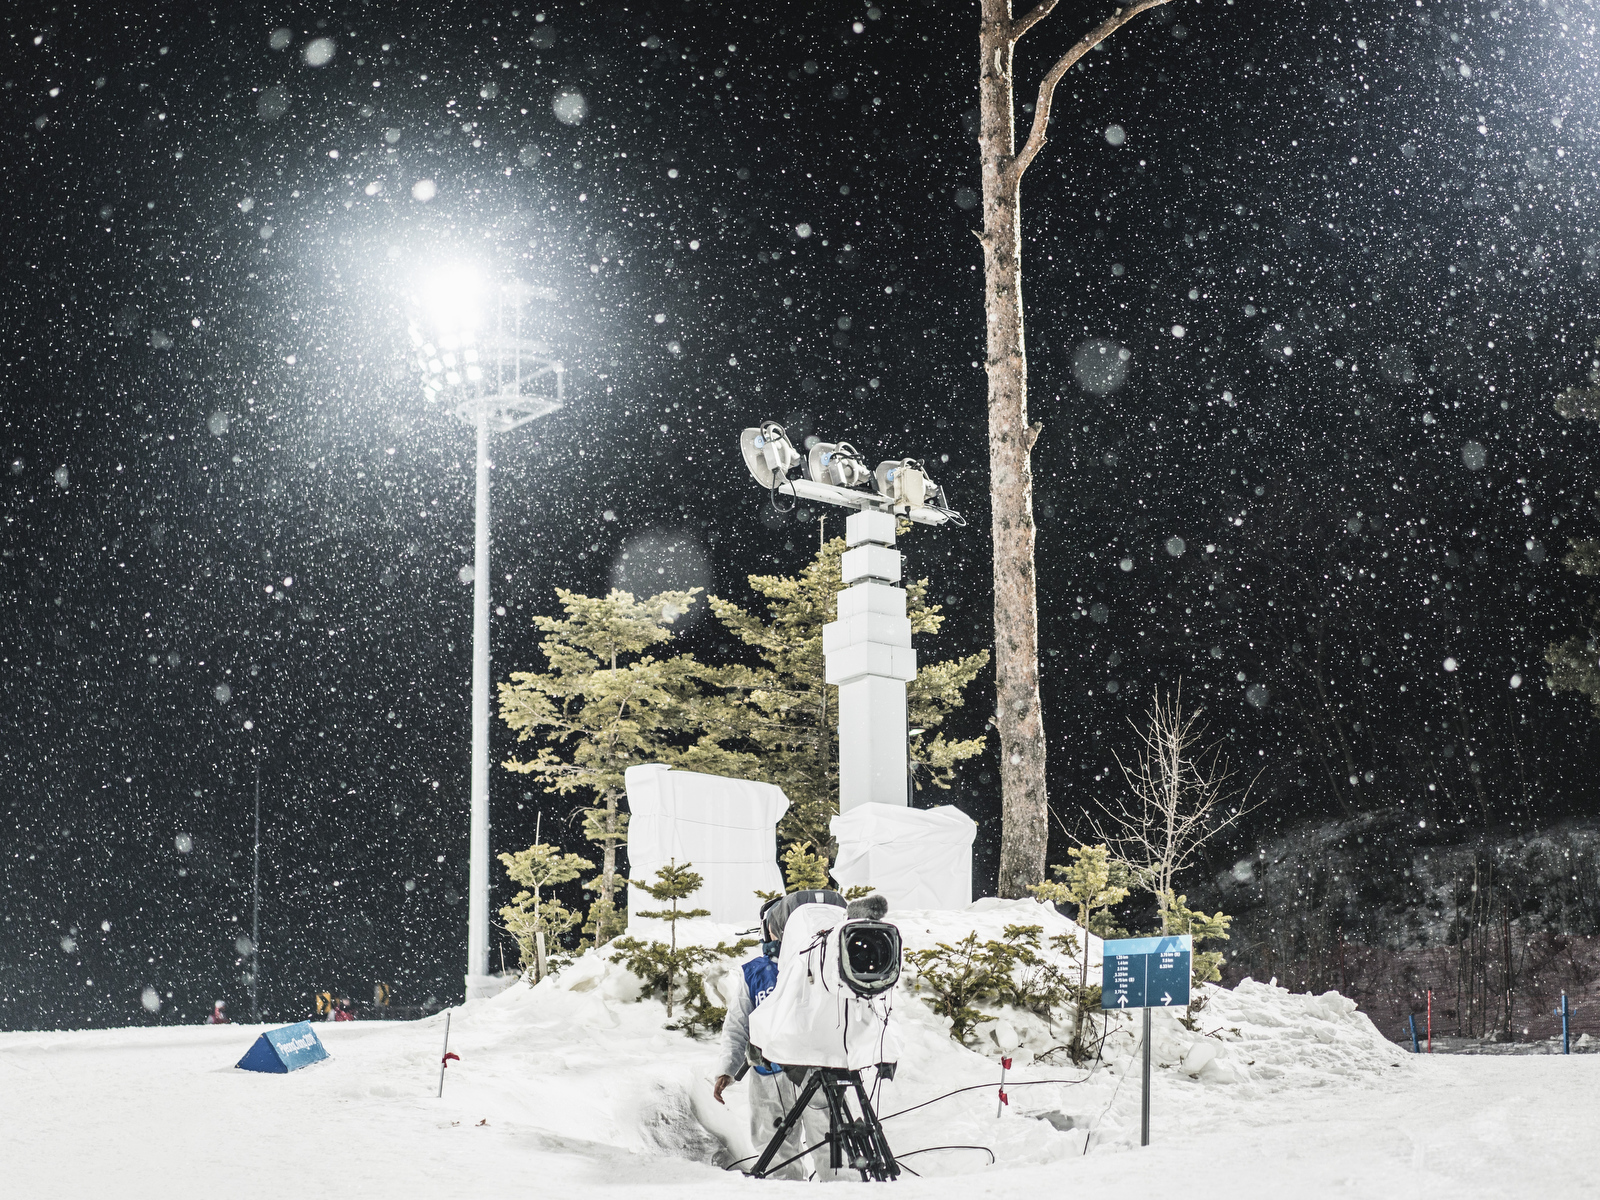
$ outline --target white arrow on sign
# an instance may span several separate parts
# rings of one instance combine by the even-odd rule
[[[1171,1005],[1172,999],[1169,993],[1165,993],[1162,998],[1163,1005]]]
[[[1125,994],[1118,996],[1119,1008],[1125,1008],[1127,1004],[1127,998]]]

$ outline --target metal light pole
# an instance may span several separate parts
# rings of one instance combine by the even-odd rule
[[[259,934],[260,899],[259,881],[260,873],[261,808],[259,741],[253,745],[254,773],[254,840],[253,851],[251,936],[252,962],[250,996],[252,1024],[260,1024],[259,1005],[260,949]]]
[[[499,288],[493,337],[481,337],[473,325],[470,297],[441,295],[436,345],[413,323],[410,333],[426,377],[423,390],[430,401],[461,396],[450,410],[453,416],[474,428],[476,445],[475,488],[473,650],[469,852],[467,998],[493,993],[495,986],[489,973],[489,743],[490,653],[489,642],[491,542],[489,434],[508,432],[564,406],[564,369],[544,345],[522,340],[521,321],[524,298],[552,299],[553,293],[515,283]],[[554,395],[523,392],[525,360],[529,382],[536,385],[553,376]],[[512,330],[504,328],[507,293],[513,301]],[[492,382],[484,369],[492,356]]]
[[[915,809],[906,684],[917,677],[901,555],[895,547],[899,517],[924,525],[965,527],[966,520],[948,505],[944,492],[915,459],[886,460],[874,470],[851,444],[811,440],[804,456],[776,421],[743,430],[739,447],[747,469],[780,511],[791,511],[800,498],[853,510],[846,519],[836,618],[822,629],[826,684],[837,685],[839,814],[829,825],[841,848],[832,872],[839,886],[874,884],[871,849],[882,846],[875,829],[898,829],[897,839],[926,835],[955,847],[960,837],[967,864],[965,877],[944,858],[936,868],[916,864],[920,877],[912,886],[941,898],[940,907],[965,907],[970,901],[970,847],[976,824],[947,805],[939,813]]]
[[[474,554],[473,662],[471,696],[471,782],[468,909],[469,928],[467,982],[470,999],[475,978],[488,976],[489,827],[489,672],[490,532],[488,434],[487,416],[480,404],[476,413],[476,468]]]

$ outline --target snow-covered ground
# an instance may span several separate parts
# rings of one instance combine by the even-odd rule
[[[0,1150],[6,1194],[34,1197],[273,1197],[308,1194],[390,1198],[505,1193],[694,1196],[810,1185],[749,1180],[718,1165],[749,1152],[742,1084],[723,1108],[709,1098],[715,1046],[666,1030],[659,1002],[634,1003],[636,986],[622,970],[581,959],[559,979],[455,1010],[445,1098],[435,1098],[444,1020],[318,1026],[332,1058],[284,1077],[234,1070],[257,1031],[239,1026],[0,1034]],[[1194,1034],[1156,1013],[1152,1147],[1139,1149],[1135,1022],[1114,1037],[1097,1070],[1039,1064],[1018,1068],[1012,1078],[1069,1081],[1012,1088],[1013,1105],[997,1119],[994,1088],[963,1093],[885,1123],[897,1153],[935,1145],[990,1146],[998,1161],[970,1149],[909,1156],[920,1175],[892,1185],[909,1195],[969,1200],[1046,1188],[1101,1193],[1114,1188],[1188,1197],[1319,1196],[1591,1196],[1600,1173],[1600,1057],[1416,1058],[1385,1040],[1343,998],[1299,996],[1248,981],[1233,991],[1213,990]],[[879,1111],[890,1113],[964,1085],[997,1082],[995,1059],[955,1045],[927,1007],[905,995],[896,1005],[906,1048],[899,1077],[884,1089]],[[1046,907],[985,901],[968,913],[893,913],[912,949],[973,930],[991,938],[1007,923],[1046,924],[1046,935],[1072,928]],[[1038,1052],[1052,1031],[1019,1018],[1025,1048]]]

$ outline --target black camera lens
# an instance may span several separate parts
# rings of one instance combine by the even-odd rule
[[[901,944],[898,930],[895,926],[879,922],[858,921],[848,923],[843,930],[841,973],[849,987],[859,995],[868,996],[879,994],[892,988],[899,978],[901,958]]]

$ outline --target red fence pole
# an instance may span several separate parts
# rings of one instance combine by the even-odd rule
[[[1428,988],[1427,993],[1427,1052],[1431,1054],[1432,1050],[1431,1039],[1432,990]]]

